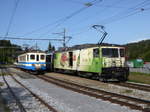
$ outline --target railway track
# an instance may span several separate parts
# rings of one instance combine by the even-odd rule
[[[145,85],[133,83],[127,82],[124,83],[120,82],[108,82],[114,85],[123,86],[121,87],[126,87],[134,89],[142,90],[143,91],[150,92],[150,86],[149,85]],[[30,74],[31,74],[31,73],[30,72]],[[64,74],[63,73],[63,75],[64,75]]]
[[[150,101],[148,100],[144,100],[136,98],[131,97],[118,94],[104,91],[105,90],[99,90],[88,87],[83,86],[72,82],[67,82],[63,80],[58,79],[48,76],[42,75],[41,75],[37,76],[37,77],[46,81],[54,84],[67,89],[78,92],[84,94],[94,97],[105,100],[110,101],[110,102],[118,104],[127,106],[133,109],[142,110],[140,111],[146,112],[150,112]],[[140,88],[135,88],[138,89]],[[133,88],[132,86],[131,88]]]
[[[42,75],[41,75],[37,76],[37,77],[46,81],[52,83],[56,85],[64,88],[67,89],[77,92],[87,95],[101,99],[112,102],[113,103],[119,104],[122,105],[127,106],[133,109],[140,110],[144,112],[150,112],[150,101],[148,100],[144,100],[131,97],[118,94],[109,92],[102,90],[100,90],[84,86],[74,83],[70,82],[67,82],[63,80],[58,79],[48,76]]]
[[[16,105],[17,105],[20,111],[21,112],[26,112],[25,108],[21,102],[18,98],[13,91],[11,87],[5,78],[5,76],[6,70],[5,72],[3,67],[1,70],[1,71],[3,79],[5,83],[6,84],[9,91],[15,100],[16,101]]]
[[[110,83],[112,84],[125,87],[136,89],[145,91],[150,92],[150,86],[146,85],[144,85],[133,83],[125,82],[127,83]]]
[[[10,75],[12,79],[22,87],[25,89],[34,97],[43,105],[48,108],[51,112],[59,112],[51,106],[41,98],[30,90],[30,89],[23,84],[14,77],[13,75],[7,71],[8,74],[10,74],[12,75]],[[22,112],[26,112],[26,109],[25,108],[20,101],[15,95],[14,93],[11,93],[15,96],[16,100],[16,101],[21,111]],[[10,85],[9,88],[11,89]],[[13,92],[12,89],[11,91]],[[8,84],[8,83],[7,82],[7,84]]]
[[[144,91],[149,92],[150,92],[150,85],[142,84],[135,83],[127,82],[122,83],[124,82],[108,82],[108,84],[111,84],[119,86],[126,87],[130,88]],[[94,80],[98,82],[100,81]],[[65,75],[64,73],[63,75]],[[91,78],[91,80],[92,80],[92,79]]]

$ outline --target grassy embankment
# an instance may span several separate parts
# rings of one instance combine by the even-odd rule
[[[129,81],[132,82],[142,83],[146,84],[150,84],[150,74],[141,73],[131,72],[129,76]]]

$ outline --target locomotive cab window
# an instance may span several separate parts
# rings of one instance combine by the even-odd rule
[[[103,57],[107,57],[114,58],[119,56],[118,53],[118,49],[116,48],[102,48],[102,55]]]
[[[44,54],[43,56],[42,54],[40,57],[41,60],[44,60],[45,58]]]
[[[35,59],[35,55],[30,55],[30,59],[33,60]]]
[[[93,49],[93,57],[99,57],[99,48],[95,48],[97,49]]]

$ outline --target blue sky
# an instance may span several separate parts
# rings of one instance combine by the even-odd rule
[[[12,22],[8,36],[11,37],[37,38],[60,38],[61,36],[52,33],[62,32],[65,27],[67,36],[73,36],[72,40],[68,44],[68,46],[79,44],[90,43],[97,43],[100,38],[101,34],[90,26],[97,24],[105,26],[105,30],[108,32],[108,36],[106,38],[104,42],[119,44],[123,44],[131,42],[138,41],[144,39],[150,39],[150,9],[149,11],[150,5],[150,0],[99,0],[92,6],[87,8],[79,13],[75,15],[71,18],[63,22],[57,27],[56,27],[59,23],[54,24],[56,21],[66,17],[84,7],[87,7],[83,4],[93,1],[94,0],[20,0],[14,17]],[[6,32],[8,25],[16,0],[0,0],[0,36],[4,36]],[[33,41],[13,40],[11,42],[19,45],[28,44],[32,47],[37,42],[39,47],[44,50],[47,49],[49,41]],[[61,42],[53,42],[51,43],[57,47],[63,46]],[[40,27],[47,25],[47,24],[51,24],[50,25],[34,32],[29,34],[28,32],[34,31]],[[143,7],[144,11],[140,11]]]

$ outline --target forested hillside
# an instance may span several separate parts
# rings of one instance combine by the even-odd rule
[[[21,47],[17,45],[11,44],[12,43],[8,40],[0,40],[0,63],[7,63],[5,64],[9,63],[13,63],[14,59],[16,58],[18,53],[23,50],[21,48]]]
[[[124,45],[126,48],[126,53],[129,60],[140,58],[141,58],[145,61],[150,61],[150,40],[144,40],[137,42],[133,43],[129,43]],[[17,56],[17,54],[19,54],[22,50],[20,46],[12,44],[9,40],[0,40],[0,63],[12,63]]]
[[[150,40],[144,40],[134,43],[130,43],[125,45],[126,47],[127,55],[129,59],[134,59],[141,58],[145,61],[150,61]]]

